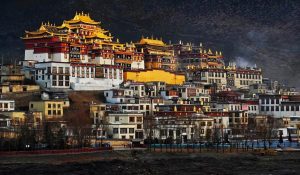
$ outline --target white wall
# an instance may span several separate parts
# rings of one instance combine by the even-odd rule
[[[28,50],[30,49],[26,49],[25,52],[25,60],[33,60],[33,54],[34,50],[32,49]]]
[[[145,67],[144,60],[140,61],[133,61],[131,65],[131,69],[145,69]]]
[[[56,62],[69,62],[69,54],[61,53],[53,53],[52,56],[52,60]],[[66,59],[65,57],[66,54]]]

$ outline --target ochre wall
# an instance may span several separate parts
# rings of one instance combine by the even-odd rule
[[[143,82],[160,81],[165,82],[168,84],[183,84],[185,80],[185,75],[181,74],[177,74],[170,72],[162,70],[158,70],[155,69],[153,70],[132,71],[128,71],[124,72],[124,81],[131,80],[137,82]]]

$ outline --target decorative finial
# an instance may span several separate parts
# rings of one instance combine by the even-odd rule
[[[200,47],[202,47],[202,42],[200,42]]]

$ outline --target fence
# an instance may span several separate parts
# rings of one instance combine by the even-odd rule
[[[277,141],[271,141],[273,142],[265,141],[260,141],[256,140],[258,141],[244,141],[240,142],[224,143],[202,143],[180,144],[148,144],[147,147],[149,151],[162,152],[241,152],[252,151],[255,149],[261,149],[259,148],[267,149],[288,148],[296,148],[300,149],[300,144],[297,142],[286,142],[280,143]]]
[[[52,150],[39,150],[21,151],[6,151],[0,152],[0,155],[31,155],[48,154],[65,154],[80,153],[95,152],[107,150],[112,150],[112,148],[110,147],[104,147],[100,148],[86,148],[70,149]]]

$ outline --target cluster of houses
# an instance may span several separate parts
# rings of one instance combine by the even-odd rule
[[[226,66],[224,62],[222,53],[217,51],[213,53],[210,49],[205,49],[201,44],[197,46],[191,43],[166,44],[161,39],[143,38],[138,42],[121,44],[118,39],[114,41],[110,33],[100,27],[100,23],[92,20],[88,14],[78,13],[73,19],[66,21],[60,26],[49,24],[42,24],[38,31],[27,32],[23,38],[25,46],[25,59],[18,64],[1,65],[0,106],[0,138],[6,140],[24,137],[24,127],[30,130],[29,135],[35,133],[35,143],[61,143],[61,139],[68,143],[78,143],[82,141],[77,138],[93,140],[95,144],[100,140],[114,144],[123,144],[128,142],[143,143],[147,141],[181,143],[205,141],[228,141],[232,139],[242,139],[250,136],[257,139],[269,130],[277,137],[280,130],[283,137],[299,135],[300,121],[300,94],[293,88],[289,88],[281,85],[277,82],[262,77],[262,70],[255,67],[238,67],[233,61]],[[95,96],[102,100],[94,101],[90,99],[79,99],[86,93],[100,92]],[[79,106],[75,101],[82,101]]]

